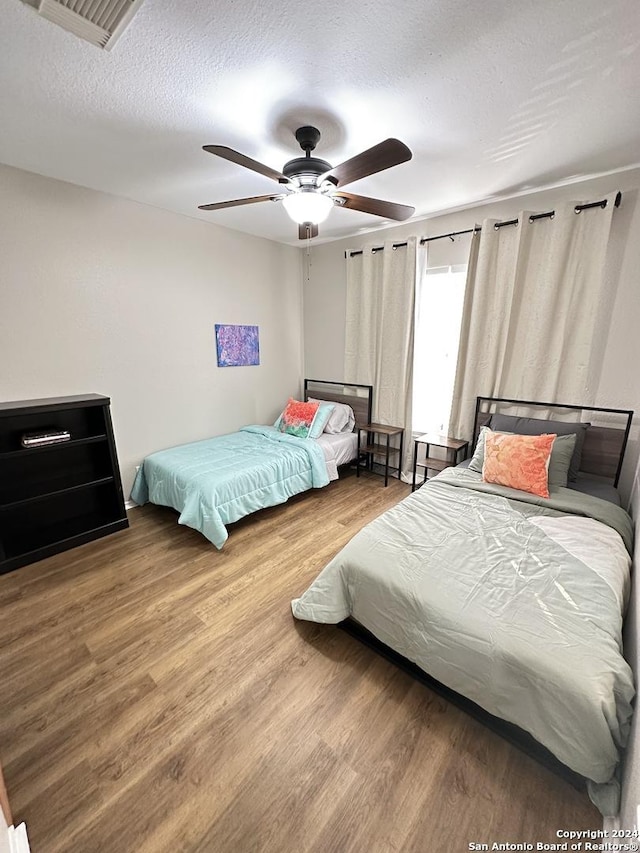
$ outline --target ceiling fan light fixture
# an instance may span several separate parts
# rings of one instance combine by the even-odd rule
[[[287,213],[293,221],[299,224],[308,223],[318,224],[325,221],[334,205],[332,197],[313,191],[302,191],[287,195],[283,200],[283,204]]]

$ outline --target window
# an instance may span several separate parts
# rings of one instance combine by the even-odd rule
[[[413,432],[447,433],[452,400],[459,343],[467,267],[463,265],[428,268],[417,288],[413,380]]]

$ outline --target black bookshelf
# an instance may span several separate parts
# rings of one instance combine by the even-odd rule
[[[101,395],[91,394],[14,402],[0,403],[0,573],[5,573],[54,554],[128,527],[110,412],[110,398]],[[69,440],[26,448],[21,445],[24,434],[69,433]]]

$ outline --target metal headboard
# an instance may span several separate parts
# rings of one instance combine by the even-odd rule
[[[582,452],[580,471],[585,474],[605,478],[612,481],[617,488],[634,412],[630,410],[511,399],[505,398],[478,396],[476,400],[473,443],[472,448],[475,444],[481,427],[487,425],[494,413],[518,415],[525,417],[538,417],[543,420],[573,421],[591,423],[586,431]],[[526,412],[513,410],[526,408]],[[583,418],[583,413],[589,416]]]
[[[356,428],[370,423],[372,419],[373,387],[369,385],[310,379],[304,379],[304,397],[305,401],[310,397],[327,401],[347,404],[353,409],[356,422]]]

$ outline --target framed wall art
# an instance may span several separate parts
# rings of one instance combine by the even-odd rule
[[[215,324],[217,361],[219,367],[260,365],[259,348],[259,327],[250,325],[239,325]]]

